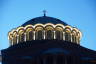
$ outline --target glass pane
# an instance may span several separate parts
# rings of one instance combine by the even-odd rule
[[[54,39],[54,35],[53,37],[54,34],[52,30],[48,30],[47,33],[47,34],[46,38],[50,40],[50,39]]]

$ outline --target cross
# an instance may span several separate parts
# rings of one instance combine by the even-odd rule
[[[44,16],[46,16],[46,10],[43,10]]]

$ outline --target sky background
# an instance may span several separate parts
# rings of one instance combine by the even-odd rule
[[[90,49],[95,50],[96,50],[96,0],[0,0],[0,50],[3,49],[7,48],[9,47],[9,43],[7,35],[10,30],[17,27],[21,25],[27,21],[31,19],[36,17],[43,16],[43,10],[46,10],[47,12],[47,16],[54,17],[59,19],[74,27],[77,27],[83,34],[83,36],[81,40],[81,46],[83,46]]]

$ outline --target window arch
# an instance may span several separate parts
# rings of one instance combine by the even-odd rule
[[[37,26],[35,29],[35,38],[36,40],[40,40],[44,39],[44,30],[42,26]]]
[[[27,28],[26,31],[26,41],[30,41],[34,39],[34,33],[33,28],[29,27],[31,28]]]
[[[71,33],[70,29],[65,29],[64,33],[65,31],[65,41],[70,41],[71,43]]]
[[[13,34],[13,45],[18,43],[18,35],[17,31],[14,31]]]
[[[73,30],[72,33],[72,41],[73,43],[77,43],[77,32]]]
[[[11,46],[12,44],[13,46],[13,33],[11,32],[8,33],[8,38]]]
[[[54,28],[51,26],[49,25],[45,27],[45,39],[50,39],[48,40],[53,39],[54,39]]]
[[[24,42],[25,40],[25,36],[24,31],[25,30],[21,29],[18,31],[19,37],[19,42]]]
[[[77,38],[77,44],[80,44],[80,33],[78,31],[77,36],[76,40]]]
[[[63,40],[63,28],[59,26],[58,25],[55,29],[55,36],[57,40]]]
[[[77,44],[80,44],[80,41],[82,37],[82,34],[79,30],[77,34],[78,39]]]

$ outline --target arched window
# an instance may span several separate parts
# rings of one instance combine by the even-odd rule
[[[36,40],[40,40],[44,39],[44,31],[43,27],[39,26],[38,25],[35,29],[35,38]]]
[[[19,32],[19,42],[24,42],[25,41],[25,37],[24,30],[19,30],[18,34]]]
[[[80,44],[80,33],[78,31],[77,35],[76,40],[77,38],[77,44]]]
[[[29,39],[30,41],[34,39],[34,32],[33,31],[29,31]]]
[[[73,43],[77,43],[77,37],[76,39],[77,34],[76,36],[76,31],[72,31],[72,41]]]
[[[26,40],[29,41],[33,40],[34,38],[34,33],[32,28],[27,28],[26,31]]]
[[[49,25],[50,26],[46,26],[45,29],[45,39],[49,39],[50,41],[50,39],[54,39],[54,28],[53,27]]]
[[[72,33],[72,42],[75,42],[76,44],[80,44],[80,37],[83,35],[81,33],[77,28],[73,28]]]
[[[66,29],[65,32],[65,41],[70,41],[71,43],[71,33],[69,29]]]
[[[18,37],[17,39],[17,37],[18,35],[16,31],[14,31],[13,34],[13,45],[16,44],[17,44]]]
[[[9,32],[8,38],[11,46],[12,44],[13,46],[13,33]]]
[[[63,40],[63,28],[61,27],[56,27],[55,30],[55,36],[57,40]]]

